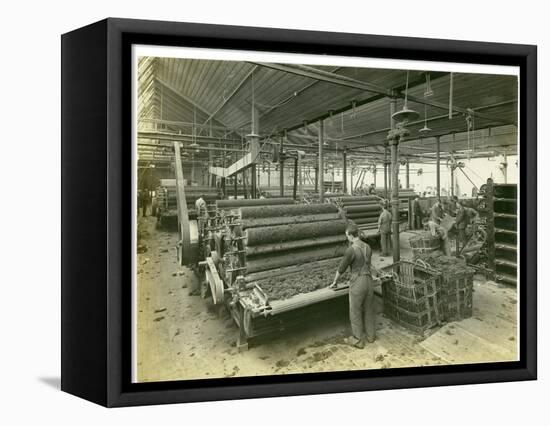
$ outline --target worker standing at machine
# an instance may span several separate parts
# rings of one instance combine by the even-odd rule
[[[205,200],[204,201],[204,196],[202,193],[197,200],[195,202],[195,208],[197,216],[199,232],[202,233],[203,230],[205,225],[208,218],[207,204]]]
[[[468,220],[467,216],[466,216],[464,207],[460,202],[456,202],[456,218],[455,225],[457,230],[456,247],[456,254],[460,253],[460,245],[464,245],[466,241],[466,228]]]
[[[368,194],[371,195],[376,195],[376,188],[374,183],[371,183],[370,187],[369,185]]]
[[[424,215],[424,213],[420,204],[420,199],[418,195],[414,197],[413,206],[414,219],[415,229],[419,230],[423,228],[422,224]]]
[[[392,215],[388,209],[388,204],[386,200],[382,204],[382,210],[379,217],[378,224],[378,231],[380,235],[381,247],[381,256],[389,256],[391,247],[391,227]]]
[[[441,201],[438,199],[435,204],[431,207],[431,213],[430,220],[434,221],[435,223],[440,224],[444,216],[444,210]]]
[[[151,200],[150,192],[148,188],[145,188],[143,192],[143,217],[146,217],[147,215],[148,205],[150,204]]]
[[[346,236],[350,244],[345,253],[341,261],[330,288],[336,288],[338,280],[343,273],[350,267],[351,269],[351,277],[349,283],[349,311],[352,334],[345,342],[361,350],[365,345],[365,340],[371,344],[376,339],[375,330],[374,283],[371,270],[371,261],[372,251],[369,245],[361,240],[358,227],[355,223],[350,223],[346,228]]]
[[[468,207],[463,206],[462,203],[458,202],[457,205],[456,226],[457,230],[456,249],[456,253],[459,254],[461,249],[463,249],[467,242],[467,237],[466,230],[469,225],[476,223],[479,217],[479,213],[475,209]]]
[[[143,191],[140,189],[138,189],[137,194],[137,214],[139,217],[140,213],[141,208],[142,210],[143,202]]]
[[[426,220],[427,225],[430,232],[433,237],[439,237],[440,241],[440,247],[446,257],[451,255],[451,250],[447,230],[444,228],[432,218]]]

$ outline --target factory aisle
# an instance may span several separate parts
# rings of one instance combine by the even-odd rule
[[[343,339],[349,333],[347,312],[327,317],[323,322],[302,325],[283,334],[251,343],[248,352],[239,352],[235,345],[238,334],[237,327],[226,312],[218,316],[206,300],[188,294],[190,281],[197,279],[189,269],[178,267],[175,249],[178,234],[155,230],[155,218],[140,218],[141,243],[146,251],[137,256],[138,280],[138,362],[137,375],[138,381],[158,381],[309,372],[388,368],[470,362],[468,350],[482,351],[489,360],[491,356],[515,357],[515,342],[511,338],[516,335],[515,313],[516,301],[515,290],[476,280],[474,298],[474,314],[471,319],[446,325],[424,340],[390,321],[381,314],[381,303],[378,304],[377,328],[378,340],[361,350],[345,345]],[[379,266],[391,265],[391,257],[380,259],[376,251],[373,262]],[[498,333],[487,334],[497,326]],[[411,252],[403,248],[403,257]],[[404,233],[402,240],[406,244]]]

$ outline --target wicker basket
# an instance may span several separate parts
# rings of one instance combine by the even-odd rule
[[[425,254],[439,250],[441,243],[439,237],[434,237],[428,232],[423,232],[410,238],[409,241],[413,254],[413,259],[414,259]]]
[[[473,277],[476,271],[470,268],[465,268],[465,270],[459,273],[449,274],[442,274],[440,282],[440,291],[443,308],[443,317],[445,321],[458,321],[472,316],[473,306]]]
[[[399,324],[417,333],[422,334],[427,330],[441,323],[441,303],[438,292],[439,280],[439,274],[429,268],[407,261],[401,261],[383,269],[392,276],[383,282],[382,289],[385,315]]]
[[[442,264],[440,259],[452,259],[444,256],[434,258],[429,256],[415,260],[416,264],[438,272],[440,276],[438,287],[440,298],[442,305],[442,319],[447,322],[454,321],[458,321],[472,316],[473,306],[473,278],[475,274],[475,269],[467,266],[464,260],[451,258],[456,262],[455,267],[443,266],[449,264],[447,260]]]

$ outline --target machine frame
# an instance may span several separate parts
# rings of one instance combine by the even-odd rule
[[[106,406],[121,406],[323,393],[526,380],[537,378],[537,271],[536,155],[537,151],[537,46],[397,37],[121,19],[107,19],[64,35],[62,39],[62,303],[62,390]],[[132,363],[132,222],[132,134],[132,46],[137,44],[276,51],[352,56],[511,65],[520,66],[520,185],[521,195],[520,252],[521,268],[518,286],[520,306],[520,361],[514,362],[378,370],[146,383],[133,383],[131,379]]]

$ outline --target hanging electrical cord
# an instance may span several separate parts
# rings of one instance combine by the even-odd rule
[[[399,111],[395,112],[391,117],[398,123],[402,123],[402,125],[406,125],[408,122],[413,121],[420,115],[415,111],[408,108],[408,98],[409,76],[409,70],[407,70],[406,75],[406,83],[404,101],[403,108]]]
[[[452,121],[453,115],[453,101],[454,81],[454,75],[452,71],[450,74],[449,99],[449,114],[448,119]]]

